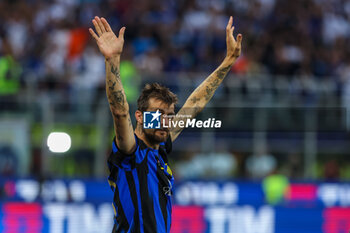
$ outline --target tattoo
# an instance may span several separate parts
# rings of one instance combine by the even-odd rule
[[[116,132],[116,139],[120,142],[124,142],[128,138],[127,135],[123,134],[123,130],[128,127],[132,127],[130,116],[128,110],[128,105],[124,91],[122,85],[120,78],[120,74],[119,65],[114,65],[109,62],[111,68],[107,68],[106,83],[106,90],[108,99],[110,106],[111,112],[114,118],[114,124]]]
[[[123,141],[124,140],[122,136],[118,134],[117,137],[118,141]]]
[[[218,70],[216,73],[218,77],[218,78],[222,80],[226,75],[229,70],[231,69],[231,65],[224,67]]]
[[[109,90],[112,91],[113,91],[116,85],[116,82],[112,82],[110,79],[108,82],[109,86]]]
[[[195,107],[194,108],[194,115],[197,115],[200,111],[201,113],[202,108],[201,108],[197,106]]]
[[[213,87],[211,88],[208,86],[206,86],[206,94],[205,98],[207,101],[212,97],[214,89]]]
[[[116,104],[119,104],[123,106],[124,104],[124,95],[122,91],[120,90],[116,91],[111,92],[112,101]]]
[[[217,77],[210,85],[211,85],[211,87],[216,89],[219,85],[220,81]]]
[[[194,97],[190,99],[192,102],[193,103],[195,103],[199,101],[201,99],[197,97]]]
[[[119,80],[120,76],[119,69],[118,68],[113,66],[112,64],[111,67],[111,73],[113,73]]]
[[[205,98],[207,101],[211,98],[215,91],[218,87],[221,82],[226,75],[229,70],[230,70],[231,66],[230,64],[229,66],[223,67],[216,71],[216,76],[212,82],[210,82],[210,86],[206,86],[206,94]]]

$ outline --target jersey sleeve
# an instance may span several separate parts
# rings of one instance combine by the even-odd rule
[[[131,169],[135,168],[135,166],[143,161],[148,150],[146,144],[134,134],[136,146],[133,152],[129,154],[124,153],[120,151],[117,145],[114,137],[112,144],[112,150],[108,160],[108,166],[111,171],[111,166],[114,166],[125,169]]]
[[[111,172],[111,167],[116,166],[120,168],[128,168],[132,169],[135,165],[136,161],[136,153],[138,150],[139,145],[138,144],[138,140],[136,140],[136,144],[135,148],[133,152],[129,154],[123,153],[118,147],[115,140],[115,136],[112,143],[112,150],[110,155],[108,159],[108,166]]]

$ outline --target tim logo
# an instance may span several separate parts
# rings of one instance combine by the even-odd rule
[[[161,119],[160,118],[161,114],[158,109],[156,112],[144,112],[143,115],[143,128],[148,129],[159,129],[161,128],[161,124],[160,123]]]

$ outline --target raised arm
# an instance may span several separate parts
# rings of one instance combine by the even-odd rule
[[[97,34],[90,27],[89,30],[90,33],[96,41],[100,51],[105,56],[106,74],[106,92],[110,108],[113,118],[116,137],[116,144],[121,151],[127,154],[132,153],[136,145],[135,141],[134,134],[129,112],[129,107],[120,77],[120,72],[119,68],[120,64],[120,57],[123,49],[125,26],[120,29],[118,37],[115,35],[107,21],[103,18],[96,17],[92,20]]]
[[[188,98],[183,106],[176,115],[185,116],[191,116],[191,118],[195,117],[198,113],[202,111],[205,106],[209,101],[218,87],[226,76],[229,71],[236,60],[240,55],[241,51],[241,47],[242,35],[240,34],[237,35],[237,41],[233,36],[234,27],[232,25],[233,20],[231,15],[226,28],[226,35],[227,53],[225,58],[215,71],[208,76],[193,92]],[[171,139],[174,141],[179,135],[183,128],[176,127],[171,129]],[[180,119],[184,120],[180,116],[179,120]]]

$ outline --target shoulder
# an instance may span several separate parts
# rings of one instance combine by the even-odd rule
[[[159,145],[161,149],[165,150],[165,151],[168,155],[172,150],[172,141],[170,135],[169,136],[165,142],[160,143],[160,145]]]
[[[121,167],[129,167],[124,165],[134,165],[143,161],[144,158],[148,147],[147,147],[145,143],[135,135],[136,146],[135,147],[134,151],[131,153],[127,154],[121,151],[118,147],[116,143],[115,137],[113,138],[112,147],[112,151],[109,157],[108,162],[109,163],[111,163],[116,166]]]
[[[167,153],[171,153],[172,149],[172,140],[170,134],[169,137],[168,137],[166,142],[165,143],[165,148]]]

